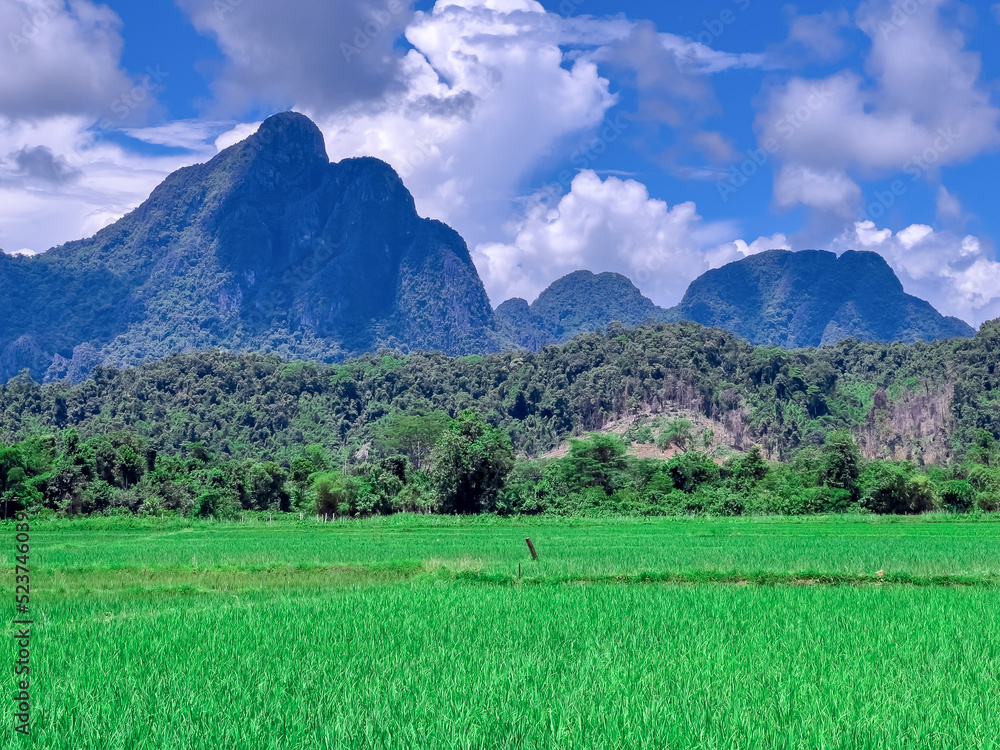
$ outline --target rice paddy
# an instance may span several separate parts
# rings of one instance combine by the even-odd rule
[[[490,521],[408,517],[369,522],[205,524],[154,522],[135,528],[80,524],[37,525],[32,536],[33,706],[31,738],[3,733],[5,747],[88,748],[986,748],[1000,746],[1000,523],[933,518],[878,521],[860,518],[609,521]],[[524,539],[531,536],[541,558],[531,562]]]

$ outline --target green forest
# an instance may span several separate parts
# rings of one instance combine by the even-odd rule
[[[536,353],[513,351],[479,358],[381,352],[338,365],[291,362],[272,355],[235,355],[220,351],[180,354],[135,369],[100,368],[82,384],[37,384],[24,374],[0,388],[0,496],[6,516],[23,507],[53,515],[132,514],[234,518],[244,514],[289,512],[326,518],[411,512],[457,514],[674,515],[972,512],[1000,511],[1000,416],[997,365],[1000,324],[986,324],[975,338],[903,345],[843,341],[832,347],[797,350],[755,347],[730,334],[691,323],[626,328],[615,326]]]

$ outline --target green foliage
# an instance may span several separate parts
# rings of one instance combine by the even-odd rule
[[[859,488],[862,506],[873,513],[882,514],[910,514],[926,512],[934,508],[934,488],[927,475],[917,474],[911,463],[872,462],[866,467],[859,480]]]
[[[820,468],[820,476],[822,483],[831,488],[846,490],[853,495],[856,491],[862,460],[861,455],[851,434],[845,430],[838,430],[829,434],[824,444],[822,452],[822,462]]]
[[[585,440],[571,440],[569,454],[558,463],[560,480],[569,492],[583,492],[590,488],[601,488],[608,496],[624,486],[623,479],[627,465],[625,444],[616,436],[600,434],[593,434]]]
[[[705,454],[695,451],[691,451],[674,457],[666,464],[666,470],[672,481],[675,489],[687,494],[693,493],[705,484],[717,484],[720,478],[720,471],[718,466]]]
[[[507,477],[514,465],[513,450],[508,436],[485,422],[480,416],[469,410],[461,412],[439,439],[432,455],[432,481],[438,495],[442,512],[449,514],[468,514],[495,510]]]
[[[358,482],[354,478],[346,476],[339,472],[333,471],[316,475],[313,480],[313,490],[315,497],[315,512],[324,515],[351,515],[357,512],[357,503],[359,492]]]
[[[693,440],[692,433],[693,425],[691,421],[687,419],[680,418],[672,421],[669,424],[662,432],[657,442],[658,447],[665,450],[670,448],[675,447],[682,451],[685,451],[692,447]]]
[[[418,470],[423,468],[438,439],[449,428],[450,420],[447,414],[441,411],[435,411],[427,415],[408,414],[397,412],[390,414],[378,428],[376,441],[385,454],[405,454]]]

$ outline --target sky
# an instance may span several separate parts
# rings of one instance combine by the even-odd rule
[[[391,163],[414,195],[420,215],[448,222],[464,236],[494,305],[516,295],[531,301],[552,281],[576,269],[622,272],[660,306],[677,304],[691,280],[708,270],[770,248],[880,252],[909,292],[974,325],[1000,316],[999,212],[995,200],[1000,148],[1000,3],[911,0],[785,4],[752,0],[419,0],[0,0],[0,248],[9,253],[35,253],[94,233],[136,207],[173,169],[203,161],[248,135],[270,114],[292,109],[310,116],[323,130],[331,160],[370,154]]]

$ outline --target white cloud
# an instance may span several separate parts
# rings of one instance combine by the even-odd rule
[[[798,15],[792,7],[789,22],[789,36],[782,49],[775,51],[778,56],[791,62],[800,62],[804,60],[813,60],[823,62],[830,62],[838,60],[846,54],[848,47],[842,32],[850,23],[850,16],[845,9],[824,12],[811,15]]]
[[[938,218],[946,221],[957,220],[962,217],[962,207],[958,198],[950,193],[942,184],[938,188],[936,202]]]
[[[332,160],[365,154],[382,158],[398,170],[415,197],[420,213],[452,223],[472,244],[497,237],[529,175],[542,163],[590,142],[616,98],[594,64],[585,56],[571,56],[562,46],[602,44],[629,33],[630,24],[622,20],[564,19],[531,2],[442,2],[429,13],[416,13],[405,34],[413,48],[401,62],[399,77],[403,88],[388,93],[377,103],[364,102],[332,112],[306,108],[323,129]]]
[[[736,231],[732,224],[704,222],[691,201],[673,207],[650,197],[646,187],[635,181],[610,177],[602,181],[596,173],[587,169],[574,178],[571,191],[551,208],[541,201],[532,206],[516,225],[514,241],[507,243],[484,243],[476,248],[474,256],[491,298],[496,304],[515,295],[532,301],[549,283],[570,272],[581,269],[618,272],[630,277],[652,301],[665,306],[677,303],[692,280],[709,269],[767,249],[789,247],[783,235],[753,241],[733,240]]]
[[[108,139],[93,141],[89,128],[92,119],[82,116],[65,116],[27,122],[0,119],[0,247],[8,251],[41,252],[72,239],[89,236],[140,204],[167,175],[179,167],[212,157],[217,151],[210,143],[203,143],[199,150],[171,156],[154,157],[134,155]],[[26,153],[39,154],[38,149],[44,149],[46,158],[27,171],[18,155]],[[174,138],[195,145],[201,126],[193,127],[191,136],[183,136],[178,125],[174,129]],[[71,179],[53,179],[44,166],[49,158],[57,174],[69,175]],[[156,132],[147,139],[154,143],[162,139],[163,132]],[[144,139],[142,129],[131,131],[138,139]]]
[[[858,193],[854,179],[904,172],[914,180],[935,175],[940,166],[962,162],[1000,146],[1000,110],[991,104],[989,87],[980,83],[981,56],[966,49],[964,35],[945,21],[939,11],[944,0],[927,0],[909,5],[872,0],[863,4],[857,14],[857,25],[870,37],[872,46],[866,60],[867,78],[846,70],[820,81],[795,78],[769,92],[755,122],[762,143],[772,138],[781,145],[777,157],[789,167],[780,174],[776,187],[781,205],[801,203],[843,215],[854,210]],[[823,188],[813,179],[796,179],[804,175],[822,175]],[[830,204],[835,192],[843,198],[839,205]]]
[[[413,0],[284,0],[278,4],[272,0],[225,0],[219,3],[202,0],[177,0],[200,32],[214,37],[228,62],[214,83],[215,105],[226,113],[238,113],[255,104],[283,108],[293,105],[331,108],[356,101],[377,99],[394,84],[400,59],[393,46],[411,18]]]
[[[898,275],[907,292],[928,301],[943,314],[959,317],[976,326],[986,320],[1000,317],[1000,264],[996,261],[994,252],[979,238],[969,235],[965,236],[946,231],[938,231],[927,225],[916,224],[894,233],[889,229],[879,229],[871,220],[856,223],[835,240],[831,248],[839,253],[849,249],[873,251],[882,255]]]
[[[216,152],[203,139],[212,126],[201,123],[183,122],[153,129],[138,127],[156,107],[156,93],[170,74],[155,67],[133,79],[121,66],[122,22],[107,6],[83,0],[0,0],[0,247],[15,253],[37,253],[69,240],[90,235],[135,207],[173,170]],[[146,142],[193,149],[183,156],[153,157],[133,155],[105,135],[120,131]]]
[[[861,197],[860,188],[842,172],[835,169],[818,170],[801,164],[784,164],[776,175],[774,188],[775,202],[780,206],[789,207],[801,203],[814,208],[838,214],[846,218],[856,215],[856,209]]]
[[[64,0],[0,0],[0,116],[8,118],[34,118],[72,114],[88,114],[95,117],[112,115],[111,108],[120,97],[129,95],[135,84],[121,67],[120,60],[123,47],[120,18],[106,6],[83,0],[74,0],[67,6]],[[149,104],[144,96],[143,106]]]

